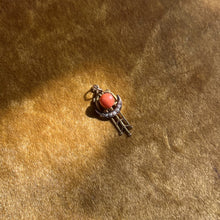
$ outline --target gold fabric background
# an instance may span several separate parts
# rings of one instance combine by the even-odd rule
[[[1,0],[0,5],[0,166],[0,219],[7,219],[197,219],[220,219],[220,150],[220,50],[220,0],[135,0],[96,0],[92,1],[50,0]],[[86,109],[91,104],[82,97],[95,82],[103,89],[109,89],[122,97],[123,103],[122,111],[134,128],[132,137],[128,138],[124,135],[119,137],[116,130],[110,122],[105,122],[87,116]]]

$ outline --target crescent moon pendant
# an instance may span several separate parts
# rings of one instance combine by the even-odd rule
[[[95,108],[96,113],[100,115],[101,117],[108,118],[112,118],[116,116],[120,111],[122,107],[122,101],[119,95],[117,95],[117,104],[114,110],[110,112],[104,113],[101,112],[96,109]]]

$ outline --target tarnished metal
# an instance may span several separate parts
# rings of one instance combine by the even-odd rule
[[[129,130],[133,128],[132,127],[120,111],[122,107],[122,101],[119,95],[117,95],[117,96],[110,91],[111,90],[107,90],[103,91],[98,85],[93,85],[91,89],[91,91],[93,94],[93,103],[95,104],[96,108],[95,110],[97,114],[101,117],[106,119],[110,119],[118,131],[119,133],[119,135],[121,135],[125,132],[128,136],[131,136],[131,134]],[[107,109],[105,109],[100,105],[99,101],[100,97],[105,93],[110,93],[115,98],[115,102],[113,106],[111,108]]]

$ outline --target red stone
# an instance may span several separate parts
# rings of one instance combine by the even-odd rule
[[[114,105],[115,101],[115,99],[112,94],[108,93],[104,93],[100,98],[99,101],[102,106],[107,109],[112,107]]]

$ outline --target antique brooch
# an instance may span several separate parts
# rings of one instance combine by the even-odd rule
[[[93,94],[92,102],[94,103],[96,112],[101,118],[110,119],[118,131],[120,136],[121,135],[122,135],[124,131],[128,136],[132,136],[129,130],[133,128],[132,127],[120,111],[121,111],[122,105],[122,101],[119,95],[114,95],[110,90],[106,90],[104,91],[100,89],[98,85],[92,85],[94,86],[90,89]]]

